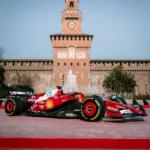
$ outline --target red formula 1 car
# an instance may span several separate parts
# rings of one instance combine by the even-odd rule
[[[119,118],[129,117],[136,116],[145,116],[147,115],[144,109],[141,105],[137,104],[132,106],[127,105],[125,101],[118,97],[114,97],[113,96],[111,100],[103,100],[98,96],[94,95],[90,96],[87,96],[80,92],[67,93],[63,93],[63,91],[61,87],[57,87],[57,89],[43,93],[36,95],[31,96],[33,97],[27,98],[26,98],[18,96],[9,96],[5,105],[5,112],[10,116],[14,115],[18,115],[24,113],[27,115],[31,115],[55,117],[78,117],[84,120],[89,121],[97,121],[103,119],[104,117]]]

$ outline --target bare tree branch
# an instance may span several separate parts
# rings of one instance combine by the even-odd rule
[[[5,50],[4,48],[0,47],[0,59],[2,59],[3,55],[3,54]]]

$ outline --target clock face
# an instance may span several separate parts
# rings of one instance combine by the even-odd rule
[[[69,21],[68,23],[68,27],[71,29],[74,29],[76,25],[77,24],[73,21]]]

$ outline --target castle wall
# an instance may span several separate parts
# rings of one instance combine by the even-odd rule
[[[90,63],[90,75],[86,75],[90,77],[90,85],[93,89],[95,93],[99,93],[101,95],[107,95],[102,85],[106,75],[114,68],[118,65],[123,65],[123,70],[132,73],[137,83],[137,87],[135,89],[135,93],[136,95],[141,94],[145,95],[148,94],[150,95],[150,60],[145,60],[141,61],[137,60],[133,61],[116,61],[112,60],[108,61],[98,60],[91,60]],[[5,69],[6,70],[5,75],[5,82],[9,85],[15,84],[16,80],[14,80],[15,77],[18,72],[21,76],[25,75],[29,76],[32,80],[32,84],[35,91],[36,92],[41,92],[51,87],[52,89],[55,78],[53,78],[53,60],[2,60],[0,63]],[[62,70],[64,66],[60,64],[60,68],[62,68]],[[70,65],[70,69],[72,68]],[[82,70],[82,66],[80,66],[81,68]],[[84,80],[84,75],[83,78]]]
[[[94,84],[97,88],[97,92],[101,94],[101,95],[105,95],[106,92],[102,86],[104,80],[106,75],[108,75],[110,71],[114,68],[119,65],[121,65],[123,66],[123,70],[132,73],[134,76],[135,81],[136,79],[137,86],[135,89],[135,93],[133,94],[140,95],[138,94],[144,95],[149,94],[150,96],[150,60],[143,60],[127,61],[109,61],[91,60],[90,64],[91,76],[91,85],[94,86]]]
[[[53,61],[49,60],[4,60],[0,62],[0,63],[5,69],[5,85],[6,83],[9,87],[10,86],[14,84],[18,84],[18,81],[19,79],[22,85],[25,82],[29,82],[29,79],[31,83],[35,92],[42,92],[48,89],[48,88],[52,88],[53,84]],[[26,80],[28,81],[25,81]]]

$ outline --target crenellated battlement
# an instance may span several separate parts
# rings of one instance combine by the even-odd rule
[[[0,61],[0,65],[2,65],[5,69],[7,71],[16,71],[14,70],[21,71],[25,71],[23,70],[28,71],[52,71],[53,69],[53,60],[49,60],[35,59],[30,60],[26,59],[27,60],[19,59],[14,59],[16,60],[10,59],[5,59]]]
[[[126,71],[150,71],[150,60],[91,60],[90,63],[90,70],[92,71],[96,70],[94,71],[98,70],[96,71],[110,71],[116,67],[120,65],[124,66],[123,67],[123,70]]]

